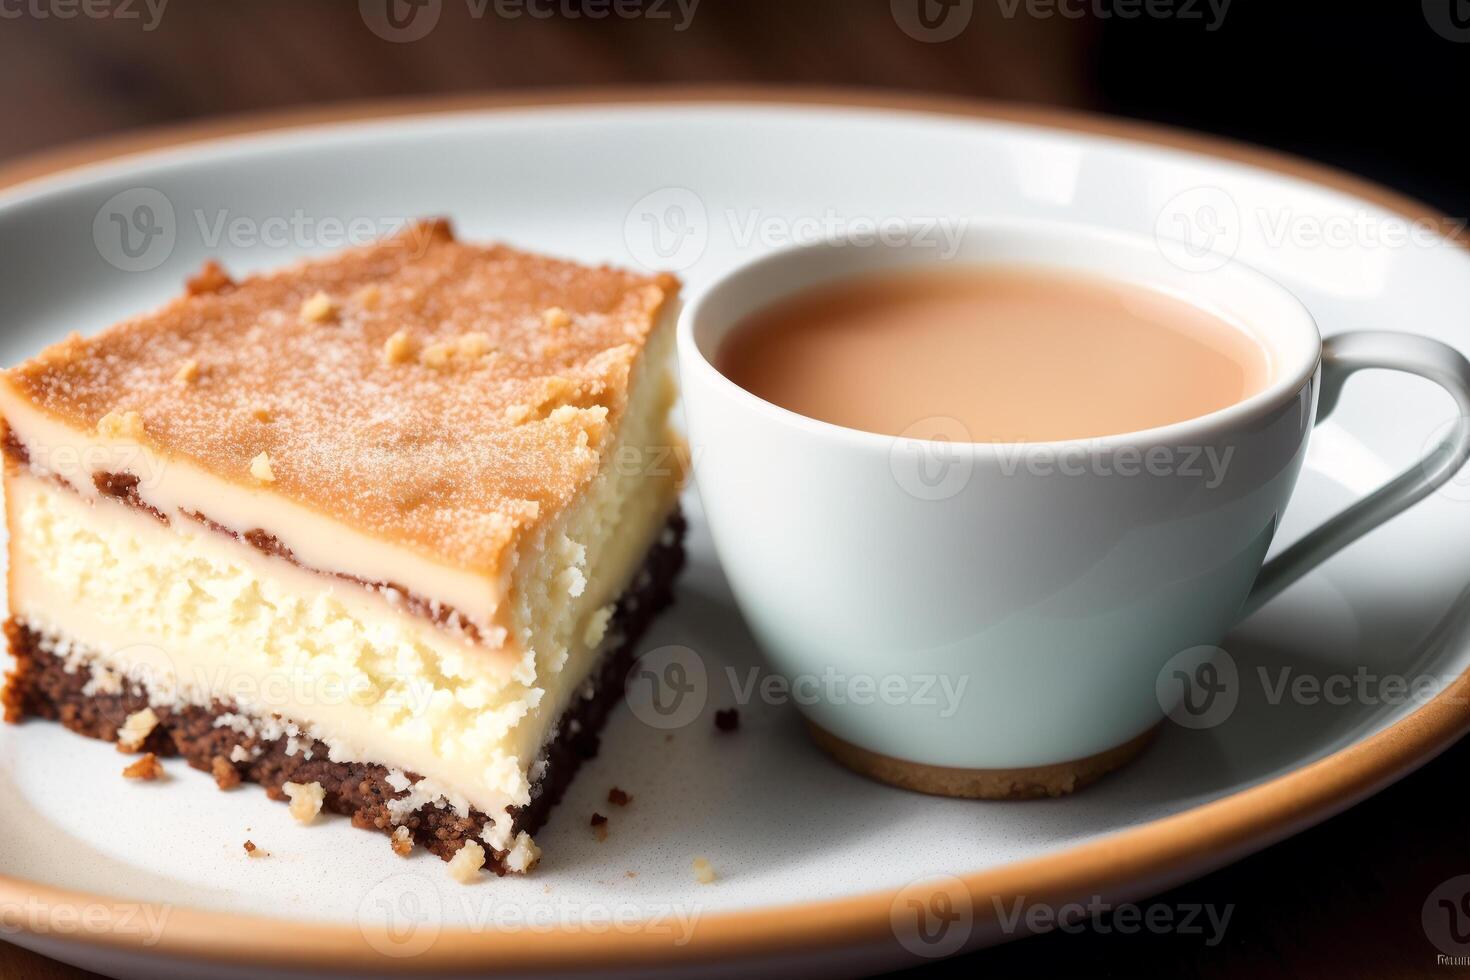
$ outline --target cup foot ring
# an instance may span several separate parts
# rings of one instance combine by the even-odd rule
[[[808,728],[814,741],[841,764],[869,778],[898,787],[933,795],[973,799],[1014,800],[1065,796],[1093,782],[1136,758],[1147,746],[1159,729],[1157,725],[1123,744],[1082,759],[1039,766],[1005,769],[974,769],[937,766],[900,759],[859,747],[836,736],[809,721]]]

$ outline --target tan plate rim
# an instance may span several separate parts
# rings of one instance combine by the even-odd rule
[[[890,916],[897,891],[704,916],[685,946],[646,929],[632,932],[445,930],[428,950],[412,959],[388,959],[357,928],[171,907],[157,942],[148,945],[125,910],[111,907],[128,901],[0,876],[0,908],[43,909],[38,935],[134,953],[211,962],[339,971],[393,968],[401,976],[487,966],[501,972],[605,969],[895,948]],[[1419,710],[1369,738],[1280,777],[1199,807],[1057,853],[959,877],[971,897],[977,933],[995,922],[994,897],[1055,905],[1096,895],[1139,897],[1224,865],[1339,812],[1427,762],[1470,729],[1470,675],[1468,670]],[[1334,188],[1410,218],[1449,227],[1436,210],[1361,178],[1277,152],[1154,125],[1060,110],[942,97],[842,90],[742,86],[540,91],[339,105],[225,119],[118,136],[25,158],[0,169],[0,188],[8,193],[23,183],[103,161],[239,135],[434,113],[499,111],[575,105],[667,104],[685,102],[850,106],[1010,122],[1113,137],[1227,159]],[[79,907],[90,909],[89,932],[53,930],[44,915],[72,916]],[[17,924],[0,919],[0,931],[14,932]]]

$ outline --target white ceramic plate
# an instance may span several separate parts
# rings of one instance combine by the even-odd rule
[[[458,886],[432,857],[395,858],[382,839],[333,818],[304,829],[253,786],[226,794],[176,760],[161,785],[124,782],[116,749],[44,723],[0,727],[0,905],[11,940],[111,975],[250,975],[263,963],[287,977],[324,969],[603,972],[657,966],[743,974],[756,965],[869,971],[1003,939],[1014,905],[1134,898],[1207,870],[1322,818],[1421,763],[1466,729],[1462,675],[1470,659],[1458,598],[1470,566],[1469,486],[1462,482],[1353,546],[1246,623],[1224,643],[1237,668],[1238,704],[1219,725],[1194,731],[1170,724],[1137,764],[1072,798],[1015,804],[934,799],[876,785],[837,767],[808,743],[792,705],[739,700],[730,672],[744,684],[761,662],[733,607],[691,493],[690,563],[677,602],[643,645],[686,644],[704,658],[710,683],[703,712],[670,734],[621,711],[541,837],[547,857],[535,875]],[[206,256],[239,271],[266,269],[424,214],[451,214],[463,238],[493,238],[585,260],[675,267],[693,294],[734,262],[803,234],[897,220],[1048,216],[1148,232],[1204,235],[1295,288],[1327,331],[1406,328],[1470,348],[1470,254],[1429,233],[1393,238],[1423,212],[1387,193],[1280,158],[1121,124],[948,105],[927,110],[771,101],[513,106],[289,129],[165,148],[36,180],[0,195],[0,361],[12,364],[73,329],[91,331],[167,299]],[[1277,547],[1411,461],[1448,424],[1453,408],[1438,391],[1394,375],[1353,381],[1336,416],[1320,429]],[[1330,682],[1322,697],[1276,696],[1275,684],[1302,675]],[[740,703],[739,735],[716,734],[713,710]],[[599,844],[586,826],[593,810],[611,814],[611,836]],[[700,886],[690,872],[695,855],[708,856],[720,879]],[[1438,700],[1398,694],[1396,676],[1435,692],[1458,685]],[[924,933],[918,914],[948,909],[947,928]],[[636,796],[626,811],[604,803],[613,784]],[[272,852],[268,860],[246,860],[246,837]],[[121,250],[118,219],[133,237]]]

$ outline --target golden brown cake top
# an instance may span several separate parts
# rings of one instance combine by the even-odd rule
[[[630,370],[678,284],[674,278],[585,266],[505,248],[457,243],[445,222],[427,222],[374,245],[235,283],[212,263],[189,282],[189,293],[155,312],[122,322],[90,339],[74,336],[4,374],[12,387],[44,411],[75,428],[135,439],[167,458],[184,459],[226,480],[282,495],[369,534],[409,546],[445,564],[471,570],[492,569],[518,535],[554,517],[596,473],[626,405]]]

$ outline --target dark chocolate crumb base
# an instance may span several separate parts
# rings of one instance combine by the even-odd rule
[[[191,767],[213,773],[222,787],[236,783],[223,768],[228,765],[242,780],[261,784],[272,799],[287,801],[282,784],[318,782],[325,791],[323,809],[350,817],[355,826],[391,834],[399,824],[408,827],[416,843],[447,861],[468,840],[478,840],[488,817],[475,809],[463,818],[450,809],[424,805],[395,824],[387,804],[408,795],[388,785],[389,770],[379,764],[330,762],[326,744],[298,738],[295,754],[287,754],[287,738],[265,740],[214,724],[219,715],[235,713],[230,705],[217,702],[212,707],[153,708],[159,723],[138,750],[162,756],[182,756]],[[672,584],[683,564],[684,519],[676,510],[646,557],[629,590],[619,600],[607,631],[615,642],[589,680],[596,693],[590,698],[575,698],[542,756],[546,764],[528,805],[513,809],[513,833],[539,831],[583,760],[597,755],[603,723],[622,697],[625,676],[635,657],[635,645],[657,614],[673,601]],[[71,730],[98,739],[116,741],[119,727],[130,714],[149,706],[147,695],[140,688],[120,694],[83,694],[91,673],[83,668],[68,674],[63,659],[41,648],[42,637],[12,617],[4,627],[16,665],[0,695],[6,722],[35,717],[58,721]],[[503,875],[505,853],[487,850],[487,868]],[[251,758],[238,762],[230,760],[233,747],[240,745]]]

